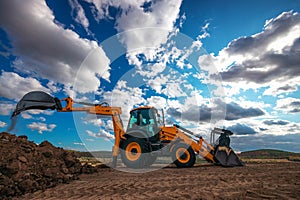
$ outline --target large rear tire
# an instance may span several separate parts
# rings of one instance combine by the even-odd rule
[[[123,162],[127,167],[132,168],[143,168],[145,165],[145,156],[147,152],[146,143],[144,139],[134,137],[130,137],[126,140],[122,141],[121,148],[122,148],[121,153],[121,158]]]
[[[194,164],[196,159],[195,157],[195,153],[192,148],[188,145],[184,143],[179,143],[173,148],[172,153],[172,160],[173,160],[175,165],[179,168],[181,168],[192,167]]]

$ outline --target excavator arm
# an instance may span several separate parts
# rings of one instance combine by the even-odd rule
[[[76,102],[79,104],[84,104],[88,106],[79,107],[75,107],[73,106],[74,100],[70,97],[66,97],[68,98],[61,99],[66,102],[66,106],[64,107],[57,105],[59,106],[57,107],[62,109],[57,109],[58,112],[86,112],[89,114],[102,115],[107,116],[111,116],[113,124],[115,137],[115,141],[113,149],[113,165],[116,165],[116,160],[118,155],[121,139],[127,139],[124,137],[125,131],[123,127],[122,121],[120,117],[120,114],[122,114],[122,111],[120,107],[112,107],[107,104],[108,103],[97,104],[93,104],[81,102]]]
[[[113,165],[116,165],[116,162],[119,150],[121,139],[126,139],[124,136],[125,132],[120,115],[122,111],[120,107],[111,107],[106,103],[96,104],[81,102],[74,102],[72,98],[68,97],[61,100],[55,98],[44,92],[40,91],[34,91],[26,94],[18,103],[15,110],[12,115],[13,118],[23,111],[33,109],[38,109],[43,110],[50,109],[54,110],[55,109],[59,112],[85,112],[89,114],[93,114],[103,116],[111,116],[113,124],[115,137],[115,141],[113,149]],[[74,103],[78,104],[82,104],[85,106],[77,107],[73,105]],[[61,103],[63,101],[67,104],[63,107]]]

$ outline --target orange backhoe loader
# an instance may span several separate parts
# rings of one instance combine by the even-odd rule
[[[115,167],[119,153],[124,164],[130,168],[141,168],[148,167],[153,164],[159,155],[169,155],[172,159],[177,167],[192,167],[195,162],[197,154],[205,159],[209,162],[227,167],[230,166],[243,166],[244,164],[229,146],[230,140],[228,136],[232,134],[230,131],[215,128],[212,132],[213,136],[216,134],[220,134],[216,144],[209,144],[203,137],[195,135],[194,133],[178,125],[168,126],[164,125],[164,112],[160,113],[157,109],[151,106],[144,106],[136,108],[130,111],[130,118],[125,132],[120,115],[122,112],[120,107],[111,107],[106,103],[98,104],[94,104],[79,102],[75,102],[69,97],[61,100],[66,102],[64,108],[60,100],[51,96],[44,92],[38,91],[34,91],[26,94],[18,103],[12,117],[17,116],[20,112],[31,109],[39,109],[43,110],[50,109],[56,110],[59,112],[84,112],[101,116],[111,116],[114,129],[115,140],[113,148],[113,159],[112,166]],[[73,106],[74,103],[84,105],[80,107]]]

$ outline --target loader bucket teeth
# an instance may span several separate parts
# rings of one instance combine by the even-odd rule
[[[215,158],[218,164],[222,165],[224,167],[244,166],[245,166],[244,162],[241,160],[239,158],[231,148],[227,148],[225,149],[221,147],[218,147],[215,152]]]
[[[48,94],[44,92],[40,91],[32,91],[34,92],[30,92],[24,95],[22,99],[18,102],[16,107],[12,115],[13,118],[15,116],[26,110],[34,109],[38,109],[42,110],[51,109],[53,110],[58,108],[58,105],[57,100]]]

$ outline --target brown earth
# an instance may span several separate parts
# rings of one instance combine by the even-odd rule
[[[108,168],[100,169],[94,174],[83,174],[79,176],[80,179],[67,184],[62,184],[55,187],[22,196],[14,199],[88,199],[92,200],[99,199],[299,199],[300,195],[300,162],[284,162],[282,163],[255,163],[249,164],[245,167],[225,168],[217,166],[207,165],[198,165],[192,168],[181,169],[173,167],[169,167],[146,173],[128,173]]]
[[[33,142],[27,140],[27,136],[17,136],[2,132],[0,135],[0,199],[8,199],[13,196],[21,195],[29,192],[33,192],[37,190],[43,190],[50,187],[56,186],[57,184],[66,183],[78,179],[78,175],[83,171],[87,172],[91,170],[86,167],[81,165],[81,164],[77,158],[73,153],[65,151],[64,149],[55,147],[49,142],[45,141],[38,145]]]
[[[300,162],[293,162],[289,161],[283,162],[253,163],[247,163],[246,167],[225,168],[208,164],[198,164],[192,168],[180,169],[172,166],[161,169],[153,167],[151,172],[143,173],[131,173],[119,171],[125,169],[120,166],[117,170],[98,166],[97,168],[87,165],[82,166],[74,153],[55,147],[46,141],[38,145],[32,142],[28,141],[26,136],[17,136],[6,133],[0,133],[0,199],[89,199],[93,200],[98,199],[299,199],[300,193]],[[83,173],[93,173],[91,174],[81,174]]]

